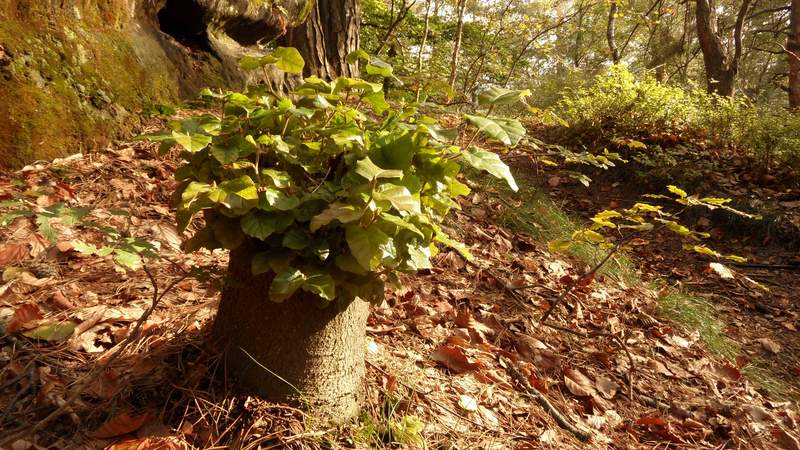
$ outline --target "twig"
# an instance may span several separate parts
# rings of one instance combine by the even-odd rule
[[[604,258],[588,271],[570,283],[555,300],[547,311],[543,315],[540,319],[540,322],[545,322],[565,298],[575,287],[595,274],[621,247],[623,243],[633,238],[636,234],[631,234],[618,240],[612,249],[608,252]]]
[[[615,341],[620,348],[625,352],[630,364],[630,368],[628,374],[628,396],[630,401],[634,401],[633,390],[633,376],[635,372],[635,362],[629,350],[622,339],[615,335],[607,332],[597,331],[586,333],[558,325],[546,322],[540,322],[540,324],[554,329],[576,335],[584,338],[603,337],[607,337]]]
[[[592,436],[591,432],[580,428],[574,424],[560,411],[550,403],[548,399],[531,385],[524,375],[516,368],[511,361],[501,356],[499,360],[504,364],[509,375],[523,387],[526,394],[535,399],[544,410],[549,413],[559,426],[569,432],[581,441],[586,442],[590,440]]]
[[[134,328],[118,348],[105,362],[76,381],[76,384],[71,393],[60,406],[35,425],[29,429],[22,429],[5,437],[0,443],[0,448],[27,435],[32,435],[41,430],[51,422],[62,415],[80,396],[83,392],[94,380],[98,376],[106,371],[110,365],[118,359],[128,346],[138,339],[142,327],[163,297],[179,283],[189,276],[188,272],[169,284],[163,292],[159,294],[158,283],[148,267],[144,266],[143,268],[153,286],[153,294],[151,306],[144,312],[136,322]]]

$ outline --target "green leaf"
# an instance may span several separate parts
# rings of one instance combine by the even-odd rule
[[[277,60],[274,65],[281,70],[288,73],[302,73],[305,63],[299,51],[292,47],[277,47],[272,54]]]
[[[326,300],[331,301],[335,299],[335,281],[330,275],[321,272],[308,275],[302,286],[303,290],[310,292]]]
[[[242,217],[241,222],[242,231],[246,234],[257,239],[264,240],[276,231],[277,225],[277,217],[273,214],[258,210],[256,211],[252,211]]]
[[[208,135],[197,133],[173,131],[172,136],[178,144],[190,153],[195,153],[207,147],[212,142],[212,137]]]
[[[531,91],[526,89],[524,90],[512,90],[492,85],[480,92],[478,96],[478,103],[481,105],[505,105],[515,103],[526,97],[531,95]]]
[[[114,249],[113,254],[113,259],[115,263],[125,269],[135,271],[142,267],[142,261],[140,255],[135,253],[120,249]]]
[[[57,234],[55,230],[52,226],[50,222],[51,218],[41,214],[36,216],[36,221],[38,225],[38,230],[49,242],[54,243],[57,241]]]
[[[256,254],[251,262],[251,270],[254,275],[259,275],[271,271],[277,273],[284,271],[288,268],[295,256],[293,252],[277,250],[269,250],[271,251],[261,252]]]
[[[404,173],[400,170],[389,170],[383,169],[374,164],[370,158],[366,157],[356,163],[356,167],[355,172],[368,180],[372,180],[378,178],[402,178]]]
[[[73,249],[86,256],[89,256],[97,253],[98,249],[95,245],[83,242],[83,241],[76,240],[71,242]]]
[[[346,227],[346,240],[353,256],[361,267],[369,271],[373,270],[377,267],[381,260],[380,247],[390,241],[389,237],[376,226],[372,225],[366,228],[362,228],[357,225],[350,225]]]
[[[489,137],[510,146],[516,145],[526,133],[524,126],[516,119],[510,119],[493,117],[493,118],[475,115],[465,114],[464,116],[467,121]]]
[[[376,141],[375,146],[369,153],[369,157],[375,164],[384,169],[405,170],[409,168],[414,156],[419,149],[418,144],[414,141],[412,133],[405,132],[400,135],[395,134],[386,136]]]
[[[237,147],[230,145],[213,145],[210,151],[212,155],[222,164],[229,164],[235,162],[239,157],[239,150]]]
[[[501,160],[497,154],[473,146],[468,150],[462,153],[463,158],[468,164],[477,169],[484,170],[494,176],[505,180],[513,191],[518,191],[518,187],[508,166]]]
[[[220,184],[217,189],[209,193],[209,197],[213,202],[221,204],[235,211],[248,210],[254,207],[258,204],[258,192],[255,184],[251,178],[245,174],[240,177],[226,181]]]
[[[472,260],[473,256],[467,247],[462,243],[453,239],[450,237],[440,229],[437,228],[436,230],[435,238],[434,236],[435,241],[439,242],[455,250],[460,254],[467,260]]]
[[[374,56],[366,66],[366,70],[367,74],[372,75],[377,75],[383,77],[388,77],[392,76],[393,71],[393,67],[389,64],[382,60]]]
[[[352,205],[345,204],[340,202],[334,202],[326,209],[319,214],[313,217],[310,222],[310,231],[314,232],[334,220],[338,220],[340,223],[345,224],[361,219],[363,214],[363,210]]]
[[[292,250],[301,250],[307,247],[310,243],[310,239],[307,233],[303,230],[299,228],[294,227],[284,234],[282,242],[282,246],[288,248]]]
[[[43,340],[53,342],[61,342],[71,337],[77,325],[73,322],[69,321],[70,322],[54,322],[41,325],[35,328],[21,333],[28,338]]]
[[[407,187],[390,184],[385,184],[378,187],[378,190],[374,192],[374,199],[378,201],[389,201],[395,209],[402,212],[421,213],[419,199],[413,197]]]
[[[307,277],[299,270],[293,267],[289,267],[277,274],[270,285],[269,292],[270,299],[274,302],[280,303],[291,297],[303,284]]]
[[[356,50],[351,52],[346,56],[346,60],[350,65],[360,60],[367,62],[369,62],[370,58],[369,54],[365,51],[361,49]]]

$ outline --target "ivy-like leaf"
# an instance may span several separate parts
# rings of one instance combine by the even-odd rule
[[[211,136],[199,133],[173,131],[172,136],[176,143],[178,144],[190,153],[195,153],[203,149],[209,145],[212,140]]]
[[[336,292],[335,287],[335,281],[328,273],[319,272],[308,275],[302,285],[302,289],[308,292],[310,292],[326,300],[331,301],[335,299]]]
[[[323,226],[329,224],[332,220],[337,220],[343,224],[346,224],[361,219],[363,214],[363,210],[350,205],[339,202],[335,202],[322,212],[311,219],[310,224],[310,231],[314,232]]]
[[[479,116],[475,115],[465,114],[464,116],[466,120],[490,138],[501,142],[506,145],[513,146],[517,144],[526,133],[524,126],[516,119],[511,119]]]
[[[297,74],[302,73],[305,63],[301,55],[298,50],[292,47],[277,47],[272,53],[273,57],[278,58],[274,65],[279,69],[288,73],[295,73]]]
[[[462,153],[463,159],[473,167],[480,170],[484,170],[494,176],[505,180],[513,191],[517,191],[518,187],[508,166],[501,160],[497,154],[472,146],[469,150]]]
[[[298,269],[292,267],[288,267],[283,271],[277,273],[270,286],[269,291],[269,297],[273,302],[280,303],[291,297],[303,284],[307,277]]]
[[[357,225],[350,225],[346,227],[346,240],[353,256],[362,268],[369,271],[377,267],[380,261],[380,246],[389,242],[389,237],[375,225],[364,228]]]
[[[531,91],[526,89],[524,90],[512,90],[493,85],[492,85],[478,93],[478,103],[481,105],[505,105],[518,102],[524,98],[531,95]]]
[[[372,180],[378,178],[402,178],[404,173],[400,170],[389,170],[383,169],[374,164],[368,156],[356,163],[356,167],[355,172],[368,180]]]

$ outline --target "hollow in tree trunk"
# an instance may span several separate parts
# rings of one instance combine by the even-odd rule
[[[215,334],[224,347],[226,369],[237,387],[253,392],[267,399],[278,401],[297,401],[320,417],[338,422],[346,420],[357,414],[365,368],[364,358],[366,321],[368,313],[368,304],[360,299],[346,304],[334,301],[322,309],[318,298],[302,290],[282,303],[271,302],[267,295],[273,275],[269,273],[253,276],[251,270],[252,257],[258,252],[257,241],[249,241],[231,251],[228,274],[214,328]]]

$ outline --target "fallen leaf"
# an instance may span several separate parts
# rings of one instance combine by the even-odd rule
[[[614,397],[618,389],[617,383],[610,378],[602,375],[597,377],[595,381],[596,388],[603,397],[609,400]]]
[[[720,378],[724,378],[731,381],[737,381],[741,379],[742,375],[739,369],[727,363],[720,365],[715,367],[715,372]]]
[[[782,448],[786,450],[800,450],[800,443],[797,438],[788,433],[787,431],[780,427],[774,427],[772,430],[772,434],[780,446]]]
[[[28,254],[28,250],[25,245],[17,244],[5,244],[0,247],[0,266],[6,266],[14,263],[24,258]]]
[[[467,411],[475,411],[478,409],[478,405],[477,400],[473,397],[463,394],[459,396],[458,405],[463,409]]]
[[[479,360],[470,359],[462,348],[449,344],[445,344],[436,349],[431,358],[457,373],[462,373],[467,371],[483,369],[484,364]]]
[[[636,420],[636,423],[640,425],[651,426],[649,425],[662,426],[666,426],[667,424],[663,418],[659,417],[643,417]]]
[[[58,309],[65,310],[73,309],[74,305],[69,301],[60,289],[56,289],[51,298],[52,302]]]
[[[772,354],[776,354],[780,352],[782,348],[781,348],[780,344],[777,343],[768,338],[761,338],[756,340],[756,342],[760,343],[763,348]]]
[[[11,319],[8,324],[6,331],[11,334],[23,329],[25,325],[43,318],[42,312],[36,304],[30,303],[25,303],[16,309]]]
[[[594,395],[596,391],[591,380],[579,370],[568,368],[564,370],[564,378],[566,386],[573,395],[580,397],[588,397]]]
[[[41,325],[37,327],[22,333],[25,336],[30,338],[54,342],[64,341],[71,336],[77,325],[73,322],[70,321],[66,322],[56,321]]]
[[[146,413],[134,416],[124,412],[113,417],[89,435],[90,437],[98,439],[107,439],[134,432],[143,426],[151,417],[151,413]]]
[[[710,262],[709,266],[721,279],[727,280],[734,279],[734,273],[730,269],[723,265],[715,262]]]

